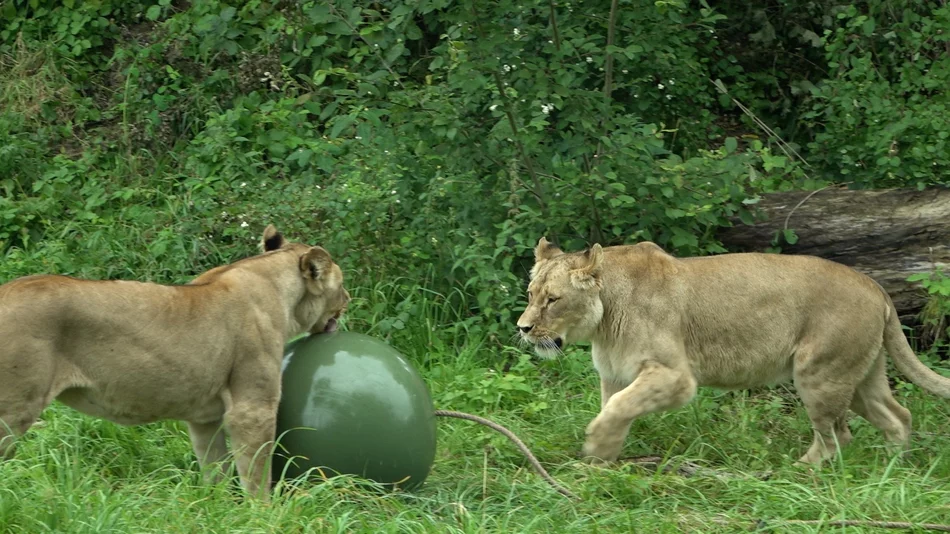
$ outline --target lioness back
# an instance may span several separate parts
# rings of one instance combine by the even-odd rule
[[[672,260],[678,270],[669,283],[681,295],[682,331],[687,350],[696,359],[699,383],[716,387],[742,388],[788,380],[792,377],[794,358],[804,347],[813,352],[815,343],[828,344],[821,350],[830,350],[862,348],[869,352],[879,347],[889,304],[888,298],[874,280],[846,266],[816,257],[749,253]],[[760,365],[749,366],[750,360],[758,360]]]

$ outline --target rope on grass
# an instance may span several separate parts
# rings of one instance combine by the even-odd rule
[[[462,419],[472,421],[483,425],[493,429],[504,435],[518,447],[541,477],[545,479],[554,489],[563,495],[571,499],[580,500],[579,497],[571,492],[554,479],[544,468],[536,457],[525,444],[522,440],[517,437],[513,432],[501,425],[485,418],[461,412],[446,410],[435,410],[435,415],[438,416]]]

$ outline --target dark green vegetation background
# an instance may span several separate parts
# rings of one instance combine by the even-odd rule
[[[523,284],[532,245],[543,234],[569,248],[651,239],[679,255],[723,252],[713,233],[733,215],[749,222],[759,193],[846,183],[865,188],[946,184],[950,155],[950,8],[940,1],[878,0],[856,3],[798,0],[695,2],[677,0],[517,1],[425,0],[293,2],[6,0],[0,3],[0,280],[40,272],[182,283],[207,268],[253,254],[264,225],[273,221],[291,238],[325,245],[342,265],[355,298],[345,326],[386,339],[414,360],[430,385],[437,407],[475,411],[513,426],[587,503],[574,509],[533,475],[510,445],[463,422],[441,422],[436,468],[417,502],[363,495],[343,482],[304,492],[269,509],[223,507],[225,489],[201,487],[184,432],[176,423],[124,429],[54,407],[21,447],[21,460],[0,466],[0,531],[174,532],[365,529],[372,532],[419,530],[501,531],[618,529],[731,531],[726,522],[771,518],[873,517],[931,520],[949,517],[948,405],[897,379],[899,396],[915,414],[915,451],[906,463],[888,463],[878,433],[860,421],[844,463],[817,477],[790,468],[812,437],[805,416],[785,388],[748,393],[705,392],[688,408],[635,422],[628,454],[671,454],[737,473],[776,469],[772,478],[689,479],[635,470],[593,471],[572,463],[584,426],[597,409],[596,379],[584,354],[572,350],[559,362],[536,363],[507,344],[524,300]],[[930,286],[947,311],[950,281],[941,277]]]

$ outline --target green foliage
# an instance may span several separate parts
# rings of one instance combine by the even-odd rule
[[[121,29],[116,23],[117,19],[139,18],[143,10],[151,2],[98,0],[93,1],[61,0],[8,0],[0,8],[0,15],[3,25],[0,29],[0,43],[10,43],[21,37],[31,41],[45,40],[53,43],[60,54],[68,58],[80,58],[96,66],[108,58],[96,52],[115,40]],[[0,52],[7,48],[0,45]],[[170,0],[163,0],[163,4],[168,4]]]
[[[950,79],[950,55],[946,54],[950,32],[950,8],[940,2],[915,2],[872,2],[865,11],[853,5],[843,6],[835,13],[837,24],[822,36],[826,60],[832,75],[815,87],[809,100],[811,108],[802,115],[806,122],[821,127],[810,146],[812,163],[838,170],[841,181],[852,181],[866,187],[947,184],[946,174],[950,164],[950,124],[947,119],[950,97],[945,89]]]
[[[498,342],[509,335],[534,245],[543,234],[567,249],[651,239],[680,256],[723,252],[715,232],[734,217],[751,223],[758,192],[816,187],[841,179],[871,186],[939,183],[946,126],[942,114],[948,59],[938,53],[945,44],[947,9],[907,3],[905,17],[875,1],[860,9],[791,1],[749,10],[744,3],[633,2],[611,14],[609,1],[476,3],[468,0],[287,2],[52,2],[15,0],[0,9],[0,105],[0,249],[15,259],[0,272],[7,278],[37,267],[30,258],[49,258],[38,265],[84,273],[181,281],[208,266],[250,254],[263,224],[274,221],[292,235],[326,244],[357,281],[415,277],[459,310],[455,321]],[[731,99],[735,98],[793,143],[812,167],[788,156]],[[387,336],[414,315],[409,304],[394,303],[374,314]],[[412,301],[413,283],[400,284],[397,302]],[[722,96],[710,80],[723,79],[730,93]],[[797,239],[790,230],[775,245]]]
[[[919,314],[923,324],[922,335],[929,344],[936,350],[945,348],[950,337],[950,325],[947,320],[950,316],[950,278],[941,269],[937,269],[932,272],[912,275],[907,280],[911,282],[919,282],[922,288],[927,292],[929,299]]]

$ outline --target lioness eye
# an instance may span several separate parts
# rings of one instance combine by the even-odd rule
[[[548,302],[548,304],[552,304],[558,300],[560,299],[556,297],[549,297]]]

